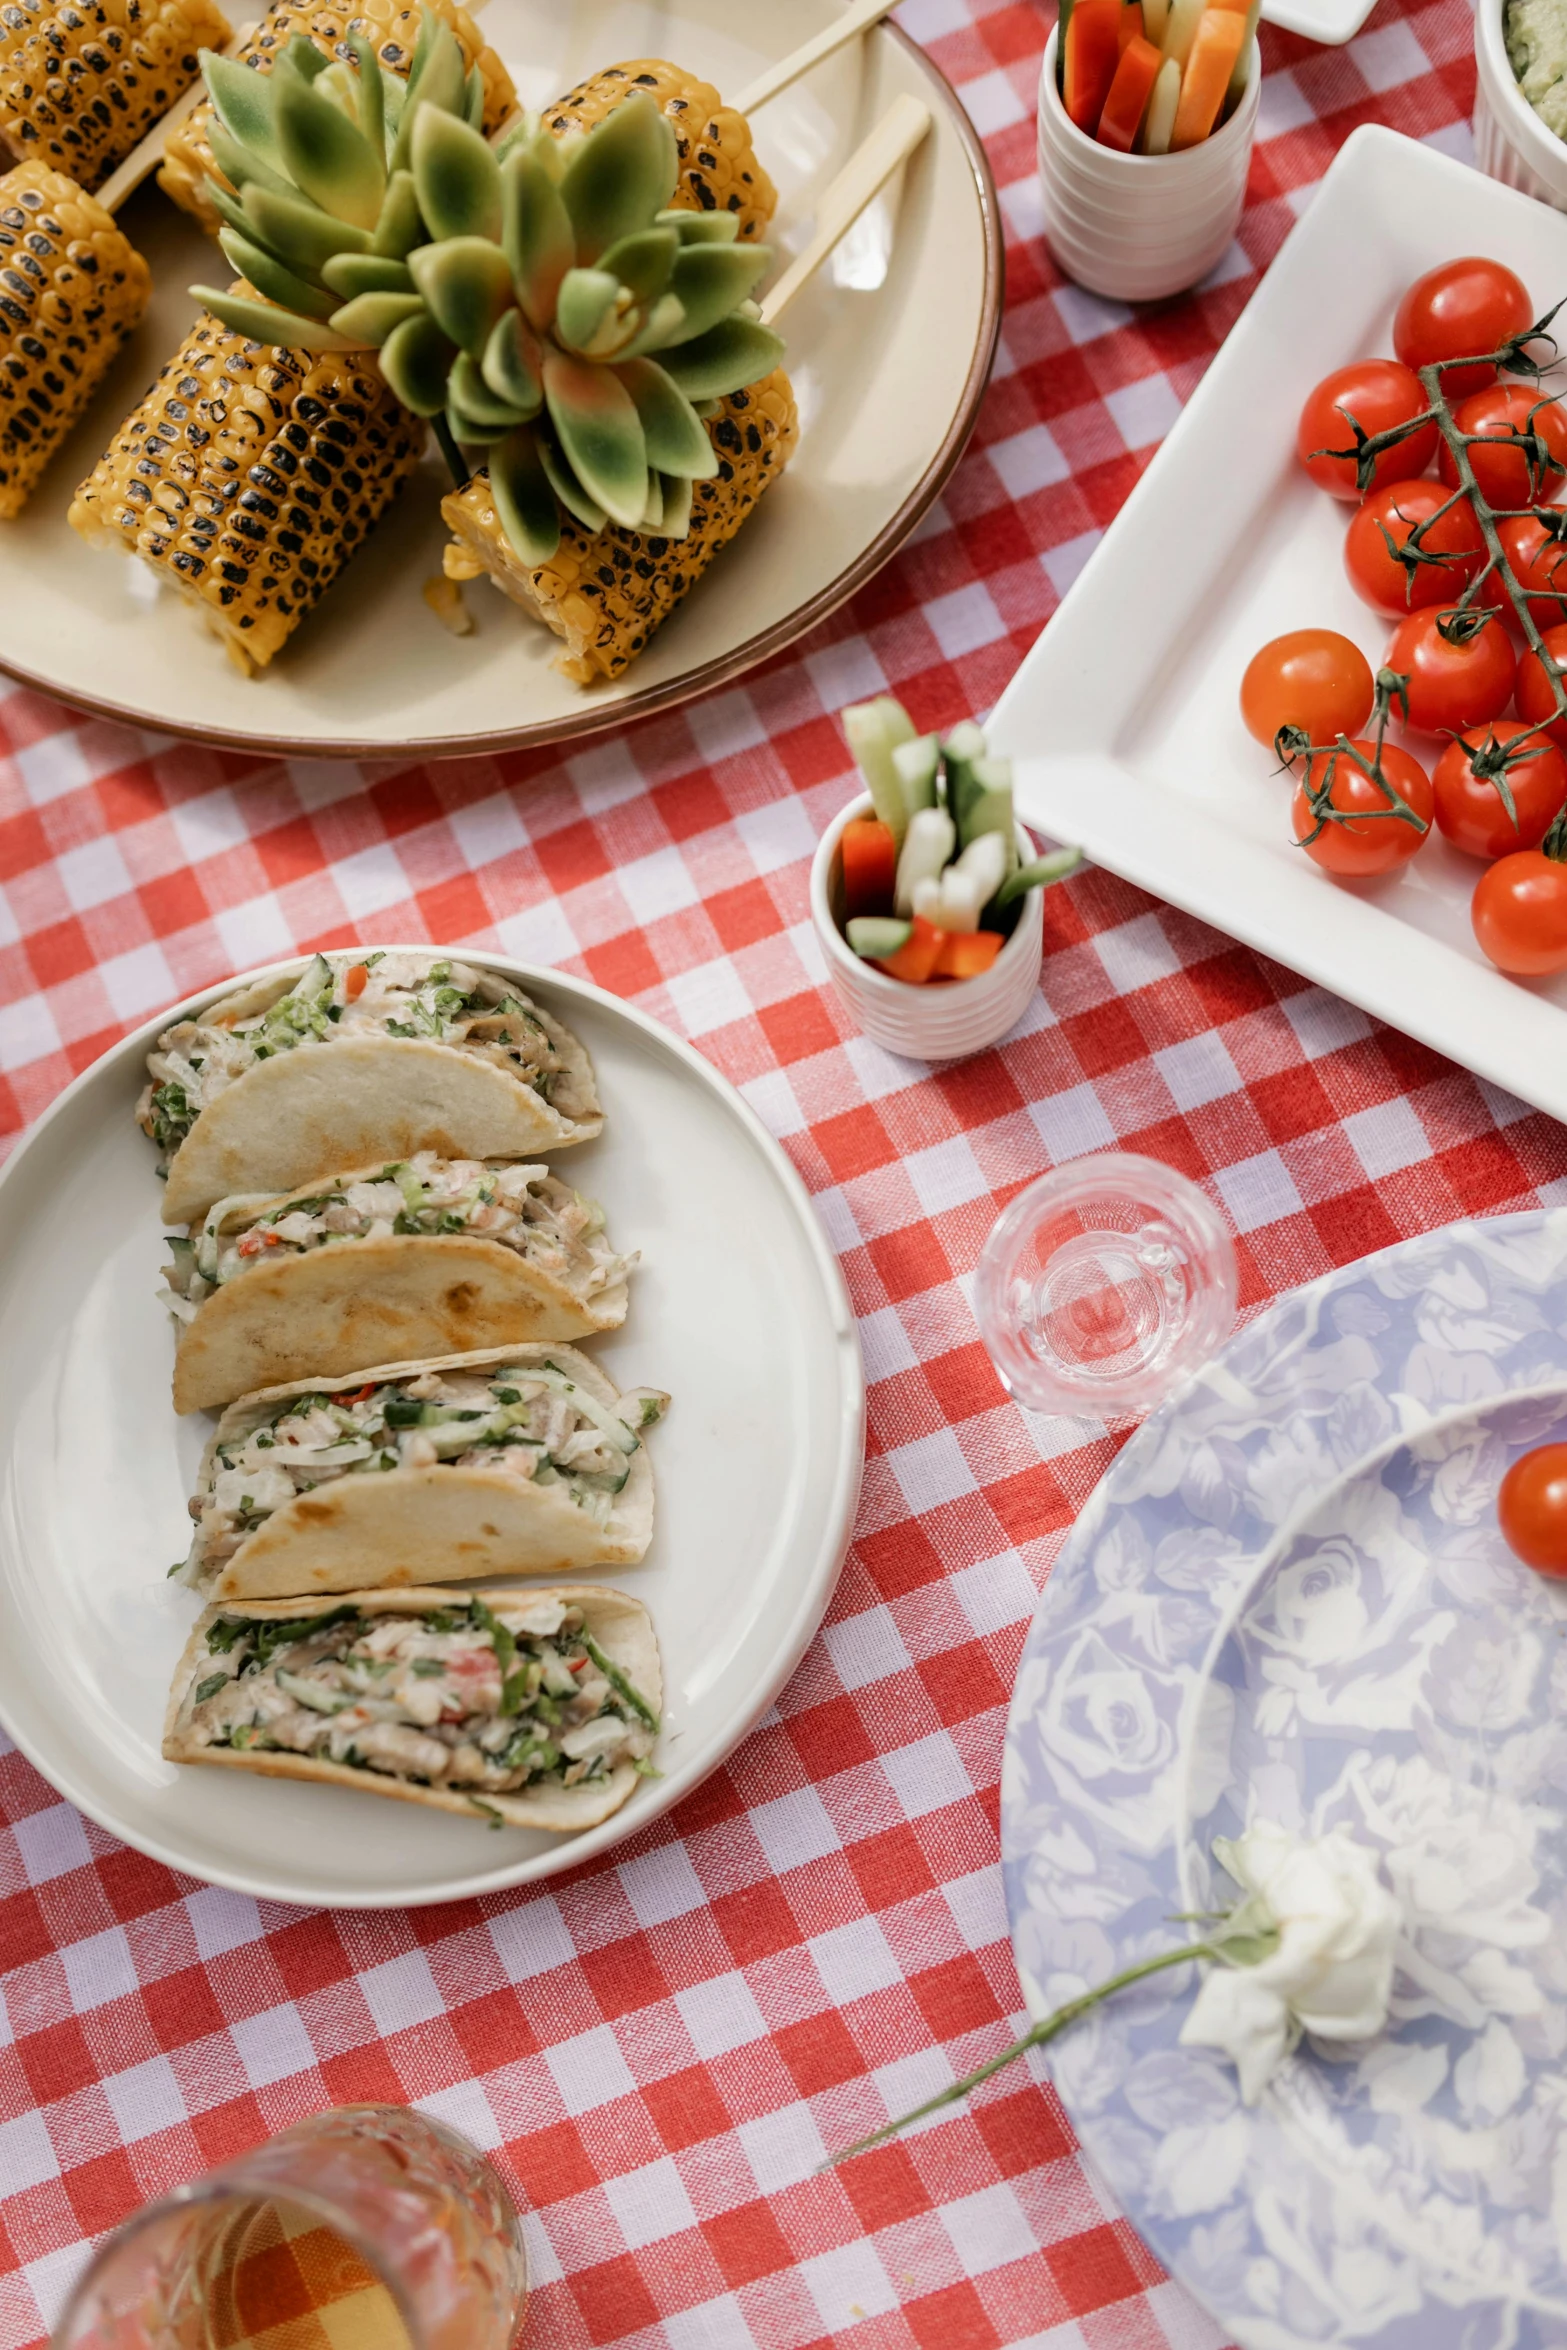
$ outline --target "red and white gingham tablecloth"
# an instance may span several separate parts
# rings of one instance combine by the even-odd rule
[[[1265,31],[1261,132],[1240,241],[1198,295],[1136,315],[1063,283],[1040,242],[1032,109],[1049,14],[1030,0],[906,0],[901,19],[955,82],[991,149],[1008,229],[1009,299],[1000,361],[972,449],[913,545],[816,638],[735,689],[579,752],[426,766],[257,763],[89,721],[20,689],[0,697],[0,1129],[12,1136],[133,1020],[254,960],[373,935],[490,945],[586,974],[694,1038],[784,1140],[838,1249],[859,1312],[870,1384],[870,1458],[855,1542],[825,1629],[773,1715],[687,1805],[605,1862],[536,1892],[386,1917],[292,1913],[180,1879],[83,1823],[13,1751],[0,1762],[0,2350],[38,2343],[92,2240],[142,2200],[331,2101],[412,2100],[492,2149],[529,2206],[532,2350],[801,2350],[831,2338],[878,2350],[1213,2350],[1220,2337],[1084,2174],[1060,2106],[1018,2069],[914,2138],[825,2177],[820,2158],[999,2050],[1022,2017],[997,1868],[997,1795],[1008,1688],[1038,1587],[1111,1450],[1064,1426],[1035,1435],[1005,1400],[978,1341],[962,1287],[999,1206],[1051,1162],[1119,1142],[1207,1182],[1239,1231],[1246,1306],[1410,1232],[1567,1193],[1563,1130],[1277,967],[1098,871],[1051,894],[1042,993],[1004,1050],[919,1081],[848,1027],[825,983],[806,908],[812,842],[854,787],[835,715],[851,699],[891,689],[928,728],[987,712],[1123,500],[1345,135],[1372,118],[1466,156],[1473,73],[1468,7],[1383,0],[1356,41],[1337,52]]]

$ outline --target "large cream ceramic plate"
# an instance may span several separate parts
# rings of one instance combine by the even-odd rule
[[[1370,883],[1338,884],[1293,846],[1288,785],[1241,724],[1239,682],[1256,648],[1285,631],[1314,624],[1344,631],[1378,665],[1394,626],[1361,603],[1342,569],[1346,509],[1309,482],[1294,458],[1295,423],[1305,388],[1331,367],[1389,348],[1393,311],[1406,285],[1436,264],[1467,252],[1493,256],[1516,269],[1544,311],[1567,294],[1567,217],[1381,126],[1364,126],[1349,139],[1177,423],[1004,696],[988,727],[993,748],[1018,756],[1018,814],[1036,829],[1080,843],[1097,861],[1317,982],[1556,1117],[1567,1117],[1567,977],[1521,984],[1494,970],[1474,942],[1469,909],[1480,866],[1436,836],[1398,874]],[[1411,748],[1430,766],[1431,741],[1412,737]]]
[[[130,1036],[67,1089],[0,1173],[0,1691],[0,1721],[58,1791],[116,1836],[189,1875],[288,1903],[373,1908],[447,1901],[557,1873],[640,1831],[691,1790],[757,1721],[795,1667],[823,1612],[848,1542],[863,1455],[863,1386],[855,1324],[838,1266],[791,1165],[729,1085],[666,1030],[585,983],[482,954],[484,966],[512,974],[583,1038],[597,1067],[607,1124],[599,1141],[559,1156],[560,1172],[603,1201],[618,1245],[642,1250],[625,1329],[590,1347],[619,1385],[662,1385],[675,1399],[653,1442],[658,1519],[644,1565],[595,1578],[633,1591],[652,1611],[665,1668],[665,1725],[656,1758],[662,1773],[603,1826],[568,1840],[481,1825],[348,1791],[168,1765],[159,1752],[165,1695],[197,1603],[165,1573],[189,1543],[185,1498],[212,1422],[205,1414],[176,1421],[168,1395],[173,1341],[156,1291],[164,1255],[154,1152],[131,1118],[150,1040],[171,1019],[220,992],[209,988]]]
[[[910,164],[890,241],[886,205],[788,310],[787,343],[804,436],[786,477],[622,681],[586,692],[554,673],[555,640],[480,580],[464,592],[477,632],[452,639],[419,596],[447,541],[437,510],[446,479],[435,455],[264,678],[243,681],[197,620],[139,564],[88,548],[64,521],[70,494],[181,338],[195,310],[185,289],[224,266],[213,245],[151,186],[134,198],[121,220],[153,268],[156,291],[146,320],[19,521],[0,527],[0,662],[18,678],[85,708],[146,727],[287,754],[436,756],[572,738],[672,704],[734,677],[815,626],[891,556],[939,493],[969,434],[990,369],[1000,317],[1002,256],[994,190],[979,141],[948,84],[902,33],[884,27],[757,113],[756,144],[781,193],[774,247],[786,253],[808,242],[816,197],[898,93],[913,92],[933,108],[935,132]],[[491,0],[483,25],[528,103],[542,105],[592,70],[628,57],[666,55],[733,95],[837,13],[830,0],[577,0]]]

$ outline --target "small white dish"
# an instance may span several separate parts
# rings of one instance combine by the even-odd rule
[[[1518,86],[1506,49],[1503,27],[1504,0],[1478,0],[1475,12],[1476,89],[1473,120],[1476,164],[1484,174],[1560,210],[1567,210],[1567,146],[1541,121]]]
[[[1086,135],[1068,116],[1057,85],[1058,28],[1050,34],[1043,59],[1038,104],[1038,154],[1046,238],[1058,263],[1076,282],[1109,299],[1135,301],[1167,298],[1199,282],[1227,251],[1241,217],[1258,114],[1262,62],[1255,39],[1251,46],[1247,85],[1234,115],[1207,140],[1181,153],[1156,156],[1121,153]]]
[[[1371,13],[1377,0],[1263,0],[1261,15],[1263,21],[1325,46],[1342,46],[1359,32]]]
[[[1517,269],[1543,310],[1567,292],[1567,222],[1556,212],[1384,128],[1355,131],[1164,443],[986,725],[992,750],[1015,758],[1019,816],[1039,831],[1081,842],[1088,856],[1332,990],[1556,1117],[1567,1117],[1567,978],[1521,984],[1492,969],[1473,940],[1468,908],[1481,867],[1436,838],[1396,877],[1351,887],[1335,883],[1293,846],[1288,786],[1242,726],[1239,682],[1254,651],[1284,630],[1315,624],[1344,631],[1378,664],[1393,629],[1354,594],[1341,565],[1346,509],[1312,485],[1294,459],[1295,423],[1306,387],[1332,367],[1389,348],[1392,313],[1406,285],[1437,263],[1468,252],[1493,255]],[[1428,768],[1436,746],[1410,738]]]
[[[917,986],[888,976],[852,951],[842,931],[841,841],[846,824],[874,816],[872,800],[865,795],[841,811],[817,845],[810,879],[810,909],[836,994],[862,1031],[887,1050],[915,1060],[938,1063],[969,1057],[997,1043],[1023,1016],[1038,986],[1043,938],[1043,889],[1027,892],[1015,929],[989,971],[970,979]],[[1027,862],[1037,853],[1020,826],[1017,835],[1018,854]]]
[[[864,1392],[855,1321],[836,1259],[789,1160],[723,1077],[657,1023],[584,982],[472,949],[472,959],[515,978],[581,1036],[595,1062],[607,1115],[603,1137],[560,1158],[560,1174],[605,1204],[617,1245],[642,1251],[625,1328],[590,1347],[619,1385],[664,1385],[673,1407],[653,1440],[658,1520],[644,1565],[582,1579],[621,1585],[650,1606],[663,1657],[666,1721],[655,1758],[661,1773],[604,1825],[574,1838],[490,1828],[349,1791],[171,1765],[159,1753],[166,1691],[198,1603],[165,1575],[190,1540],[185,1504],[211,1419],[176,1420],[169,1395],[173,1339],[156,1294],[164,1252],[153,1148],[132,1122],[149,1043],[171,1021],[223,991],[211,986],[142,1026],[68,1087],[0,1172],[6,1243],[0,1273],[0,1718],[16,1744],[65,1797],[112,1834],[171,1868],[266,1899],[311,1907],[398,1908],[470,1897],[569,1870],[643,1829],[687,1795],[758,1721],[796,1667],[823,1614],[848,1543],[863,1463]]]

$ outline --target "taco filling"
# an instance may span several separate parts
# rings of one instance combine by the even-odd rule
[[[189,1323],[207,1297],[247,1271],[344,1240],[409,1235],[471,1234],[513,1249],[538,1271],[552,1276],[584,1303],[626,1280],[636,1255],[618,1256],[606,1243],[603,1210],[538,1165],[492,1165],[425,1153],[310,1194],[267,1203],[260,1213],[245,1215],[252,1202],[220,1200],[189,1238],[173,1238],[165,1301],[178,1320]]]
[[[509,981],[481,969],[409,951],[314,957],[298,981],[263,1011],[236,1010],[255,999],[249,994],[212,1006],[201,1019],[181,1022],[164,1033],[148,1061],[152,1081],[138,1102],[137,1121],[158,1146],[165,1170],[198,1118],[230,1084],[264,1059],[349,1036],[374,1035],[434,1042],[505,1068],[566,1119],[589,1118],[598,1108],[581,1073],[569,1064],[551,1025]]]
[[[550,1784],[571,1787],[602,1780],[627,1761],[646,1776],[659,1722],[653,1707],[585,1627],[583,1609],[544,1595],[491,1608],[481,1599],[413,1613],[380,1614],[350,1606],[292,1621],[221,1615],[207,1629],[210,1668],[198,1674],[182,1707],[181,1731],[201,1747],[287,1751],[427,1786],[506,1794]]]
[[[298,1495],[342,1477],[441,1465],[503,1474],[539,1487],[554,1486],[598,1525],[608,1525],[641,1443],[639,1432],[661,1418],[670,1398],[655,1389],[631,1389],[608,1407],[557,1366],[547,1361],[523,1366],[425,1372],[395,1380],[371,1381],[358,1391],[295,1395],[258,1404],[244,1426],[213,1447],[200,1488],[191,1501],[202,1575],[222,1567],[256,1528]]]

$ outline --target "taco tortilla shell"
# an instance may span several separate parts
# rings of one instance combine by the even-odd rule
[[[354,1238],[288,1255],[245,1271],[215,1291],[180,1330],[174,1371],[173,1404],[178,1413],[215,1408],[279,1385],[308,1380],[311,1385],[378,1365],[581,1338],[619,1326],[626,1316],[627,1290],[623,1280],[583,1301],[559,1278],[531,1264],[515,1249],[479,1234],[392,1234]]]
[[[650,1450],[644,1441],[632,1457],[628,1478],[604,1527],[572,1502],[563,1484],[541,1486],[504,1471],[436,1465],[343,1476],[300,1493],[265,1518],[212,1577],[202,1571],[199,1533],[190,1564],[191,1580],[219,1600],[263,1600],[405,1588],[504,1576],[574,1575],[593,1567],[620,1567],[640,1563],[652,1539],[654,1499]],[[552,1345],[541,1350],[510,1347],[375,1368],[377,1379],[513,1363],[523,1366],[530,1352],[544,1353],[598,1401],[614,1407],[620,1394],[595,1363],[572,1348]],[[358,1372],[332,1381],[304,1379],[247,1397],[224,1412],[203,1459],[198,1488],[205,1488],[217,1446],[253,1425],[260,1407],[302,1394],[356,1390],[365,1380]]]
[[[528,1159],[594,1138],[602,1130],[602,1114],[569,1120],[500,1065],[431,1040],[366,1034],[297,1048],[260,1061],[237,1077],[198,1116],[169,1166],[162,1218],[169,1224],[197,1223],[217,1200],[241,1193],[281,1194],[301,1187],[339,1168],[409,1157],[424,1149],[455,1158]],[[541,1011],[539,1015],[558,1050],[581,1065],[593,1100],[591,1069],[581,1045]]]
[[[209,1606],[198,1619],[176,1670],[165,1718],[162,1753],[171,1762],[241,1770],[254,1775],[331,1784],[455,1813],[470,1820],[496,1813],[509,1825],[571,1834],[598,1824],[623,1806],[640,1777],[629,1762],[618,1764],[605,1779],[571,1788],[555,1785],[519,1794],[481,1793],[477,1802],[460,1790],[421,1786],[381,1772],[289,1752],[205,1746],[182,1719],[193,1684],[209,1660],[205,1633],[218,1616],[297,1619],[334,1610],[336,1598],[243,1606]],[[651,1618],[640,1602],[607,1587],[580,1585],[510,1590],[490,1585],[480,1594],[491,1607],[549,1597],[583,1609],[588,1631],[659,1713],[662,1707],[661,1662]],[[410,1613],[472,1599],[476,1593],[446,1587],[366,1591],[357,1603],[364,1612]]]

